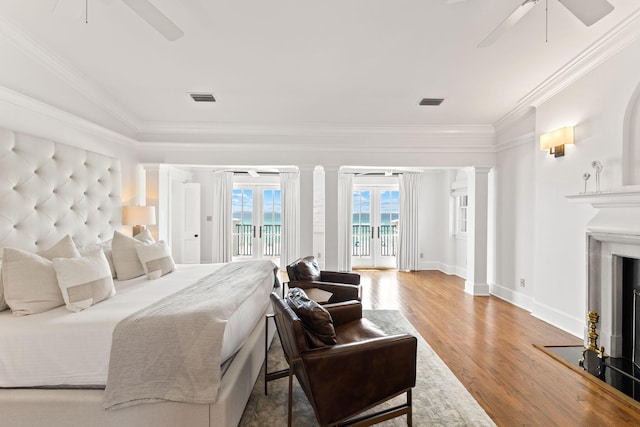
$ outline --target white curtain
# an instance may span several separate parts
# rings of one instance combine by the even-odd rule
[[[233,172],[228,172],[222,171],[213,173],[213,196],[214,206],[212,218],[213,222],[212,239],[212,261],[215,263],[226,262],[230,262],[232,259],[233,240],[232,235],[233,231],[232,208]]]
[[[339,173],[338,178],[338,270],[342,272],[347,272],[351,271],[351,253],[353,236],[352,235],[352,210],[353,188],[353,174]]]
[[[419,193],[420,173],[404,173],[400,175],[400,190],[399,237],[397,257],[398,269],[402,271],[413,271],[418,270],[419,256],[419,238],[418,234],[419,214]]]
[[[300,176],[299,172],[280,172],[282,226],[281,233],[282,244],[281,249],[281,258],[280,262],[282,266],[288,265],[300,257],[300,247],[299,243],[300,229],[300,208],[299,204],[300,194]]]

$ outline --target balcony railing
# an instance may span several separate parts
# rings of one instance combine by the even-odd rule
[[[235,229],[233,233],[233,256],[253,256],[253,238],[262,235],[263,252],[263,256],[271,256],[276,257],[281,255],[281,225],[265,225],[261,227],[257,226],[240,224],[235,224]]]
[[[235,224],[233,236],[233,256],[253,256],[254,225]],[[353,225],[353,232],[352,255],[362,257],[371,256],[372,228],[370,225]],[[264,225],[262,229],[263,256],[271,256],[276,257],[281,255],[281,225]],[[397,225],[383,225],[379,227],[380,231],[381,256],[396,256],[397,244]],[[255,232],[257,237],[259,236],[260,228],[256,226]],[[374,228],[373,232],[378,233]]]
[[[377,232],[369,225],[353,225],[353,232],[352,255],[362,257],[371,256],[371,241],[377,237],[373,234]],[[398,232],[396,223],[392,225],[381,225],[379,228],[379,236],[382,256],[396,256],[397,242]]]

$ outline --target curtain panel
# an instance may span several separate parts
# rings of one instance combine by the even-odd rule
[[[399,237],[397,257],[398,269],[402,271],[414,271],[419,269],[419,237],[418,233],[419,221],[419,190],[420,179],[421,175],[418,173],[402,173],[399,178],[400,199]]]
[[[338,178],[338,270],[342,272],[348,272],[352,270],[351,257],[351,253],[353,237],[352,225],[353,183],[353,174],[343,173],[339,173]]]
[[[217,263],[232,261],[233,245],[232,197],[233,187],[233,172],[222,171],[213,173],[213,194],[214,206],[212,218],[213,222],[212,239],[212,262]]]
[[[300,172],[280,172],[282,223],[281,237],[282,241],[281,250],[281,265],[284,267],[300,257],[300,244],[299,240],[300,232],[300,207],[299,203],[300,195]]]

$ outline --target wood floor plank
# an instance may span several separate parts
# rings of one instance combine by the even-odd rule
[[[364,309],[398,309],[404,314],[496,423],[502,426],[640,426],[640,406],[607,393],[598,385],[539,350],[533,345],[581,345],[581,340],[534,317],[530,313],[496,297],[474,297],[464,292],[464,280],[435,271],[399,272],[392,270],[359,270],[362,276]]]

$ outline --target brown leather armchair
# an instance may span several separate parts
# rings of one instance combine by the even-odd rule
[[[368,320],[362,317],[362,306],[358,301],[352,301],[322,306],[308,299],[291,296],[300,290],[292,289],[284,300],[275,293],[271,294],[275,322],[289,368],[288,426],[291,426],[292,404],[292,383],[294,374],[310,402],[320,426],[338,425],[343,422],[353,422],[358,415],[396,396],[406,393],[406,403],[358,418],[359,425],[370,425],[402,415],[407,415],[407,425],[412,426],[411,389],[415,386],[417,341],[415,337],[407,334],[389,336]],[[319,330],[326,332],[326,324],[321,323],[328,318],[335,332],[335,344],[316,344],[308,338]],[[325,333],[323,339],[330,340]],[[319,311],[318,307],[327,313]]]
[[[307,290],[313,288],[320,289],[332,293],[327,303],[335,303],[345,301],[354,300],[361,301],[361,294],[360,275],[356,273],[328,271],[321,271],[316,260],[312,255],[304,258],[300,258],[286,267],[289,280],[288,284],[288,288],[299,288]],[[284,299],[285,293],[285,288],[284,285],[282,289]]]

